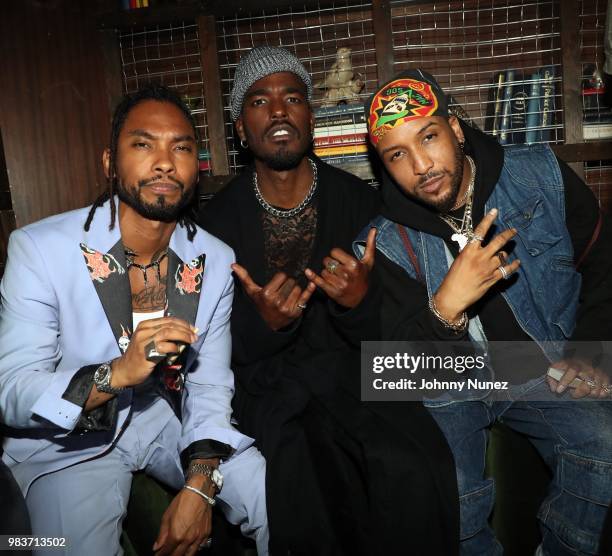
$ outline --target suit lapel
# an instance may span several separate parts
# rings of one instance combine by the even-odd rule
[[[124,249],[120,239],[107,253],[100,252],[82,243],[80,245],[89,274],[112,330],[113,334],[122,353],[127,349],[132,332],[131,290],[127,273]]]
[[[167,307],[167,314],[184,320],[191,324],[195,324],[203,280],[205,261],[206,255],[203,253],[187,261],[183,261],[179,255],[170,247],[168,253],[168,268],[166,285]]]

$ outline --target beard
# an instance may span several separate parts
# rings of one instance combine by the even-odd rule
[[[160,180],[156,179],[139,180],[136,185],[130,186],[126,186],[121,178],[118,177],[116,183],[116,191],[119,199],[138,213],[141,217],[151,220],[164,222],[168,223],[177,221],[182,214],[190,204],[194,197],[196,189],[195,184],[190,188],[186,188],[184,183],[173,178],[165,178],[180,187],[181,195],[178,201],[173,204],[168,204],[164,195],[159,195],[154,203],[147,202],[142,198],[141,189]]]
[[[463,177],[463,170],[464,154],[459,145],[456,143],[454,157],[454,168],[450,171],[446,169],[442,171],[429,173],[421,178],[417,185],[415,197],[423,203],[442,213],[448,213],[456,204]],[[443,197],[436,199],[432,199],[424,195],[419,194],[421,185],[430,179],[446,175],[451,178],[450,188],[447,194]]]
[[[281,147],[273,153],[266,156],[259,156],[255,155],[259,160],[263,162],[271,169],[277,171],[287,171],[296,168],[307,153],[308,149],[301,149],[298,151],[291,152],[285,147]]]

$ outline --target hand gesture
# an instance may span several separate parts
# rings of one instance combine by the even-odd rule
[[[173,317],[163,317],[143,321],[139,324],[132,335],[128,348],[121,357],[113,361],[112,366],[113,371],[112,386],[117,387],[123,387],[134,386],[144,382],[151,373],[159,360],[159,356],[178,354],[184,349],[185,345],[193,343],[197,340],[197,329],[184,320]],[[157,358],[151,357],[152,352],[158,354]]]
[[[434,297],[434,302],[438,311],[443,317],[451,322],[455,322],[459,320],[463,312],[482,297],[498,281],[511,275],[521,265],[518,259],[506,265],[507,254],[501,250],[504,245],[517,234],[516,229],[509,229],[502,232],[493,238],[486,247],[482,247],[481,243],[494,221],[498,213],[497,209],[492,209],[484,217],[474,231],[475,238],[465,246],[453,263]]]
[[[566,359],[555,362],[551,366],[564,372],[563,376],[558,381],[551,376],[547,376],[547,381],[552,392],[561,394],[569,387],[573,388],[571,397],[576,399],[585,397],[598,398],[604,398],[609,397],[612,390],[610,386],[610,379],[606,373],[600,369],[596,368],[584,361],[579,359]]]
[[[178,556],[184,555],[189,556],[195,555],[210,536],[212,527],[212,513],[211,506],[196,493],[183,489],[175,497],[163,515],[158,536],[153,547],[156,556],[163,556],[167,555]],[[214,497],[214,487],[207,492],[210,497]],[[196,488],[202,488],[199,484]]]
[[[316,289],[314,284],[310,284],[303,290],[294,279],[290,278],[284,273],[278,273],[263,287],[254,282],[246,269],[238,264],[233,264],[232,269],[241,282],[245,291],[255,304],[262,318],[272,330],[278,330],[287,326],[301,315],[305,309],[312,294]]]
[[[319,276],[310,269],[306,269],[305,273],[308,279],[319,287],[334,301],[345,308],[355,308],[362,300],[368,291],[369,275],[374,263],[376,242],[376,228],[371,228],[368,234],[364,256],[360,261],[339,248],[332,249],[329,256],[323,259],[324,268]]]

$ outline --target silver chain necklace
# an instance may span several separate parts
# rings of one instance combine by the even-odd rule
[[[269,213],[277,217],[284,218],[289,218],[298,214],[309,204],[313,197],[317,187],[318,181],[318,177],[316,164],[310,159],[308,159],[311,165],[313,174],[313,180],[309,191],[305,198],[296,206],[290,209],[278,209],[269,204],[263,197],[258,185],[258,179],[256,170],[253,173],[253,184],[256,198],[262,207]]]
[[[464,214],[460,226],[454,221],[452,216],[448,215],[440,215],[440,218],[448,224],[454,232],[451,237],[451,241],[458,242],[460,252],[474,237],[472,218],[473,196],[476,171],[475,163],[471,157],[467,155],[466,156],[471,169],[471,177],[467,188],[465,197],[466,201],[465,205]]]

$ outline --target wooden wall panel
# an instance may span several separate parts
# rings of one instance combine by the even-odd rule
[[[15,218],[13,210],[8,178],[4,154],[1,129],[0,131],[0,279],[2,277],[6,260],[8,241],[8,237],[15,227]]]
[[[91,202],[105,185],[100,160],[111,127],[104,74],[104,61],[99,48],[93,3],[68,0],[10,0],[4,2],[0,22],[0,71],[4,81],[0,90],[0,118],[12,199],[17,225],[23,225],[48,215],[83,206]]]

